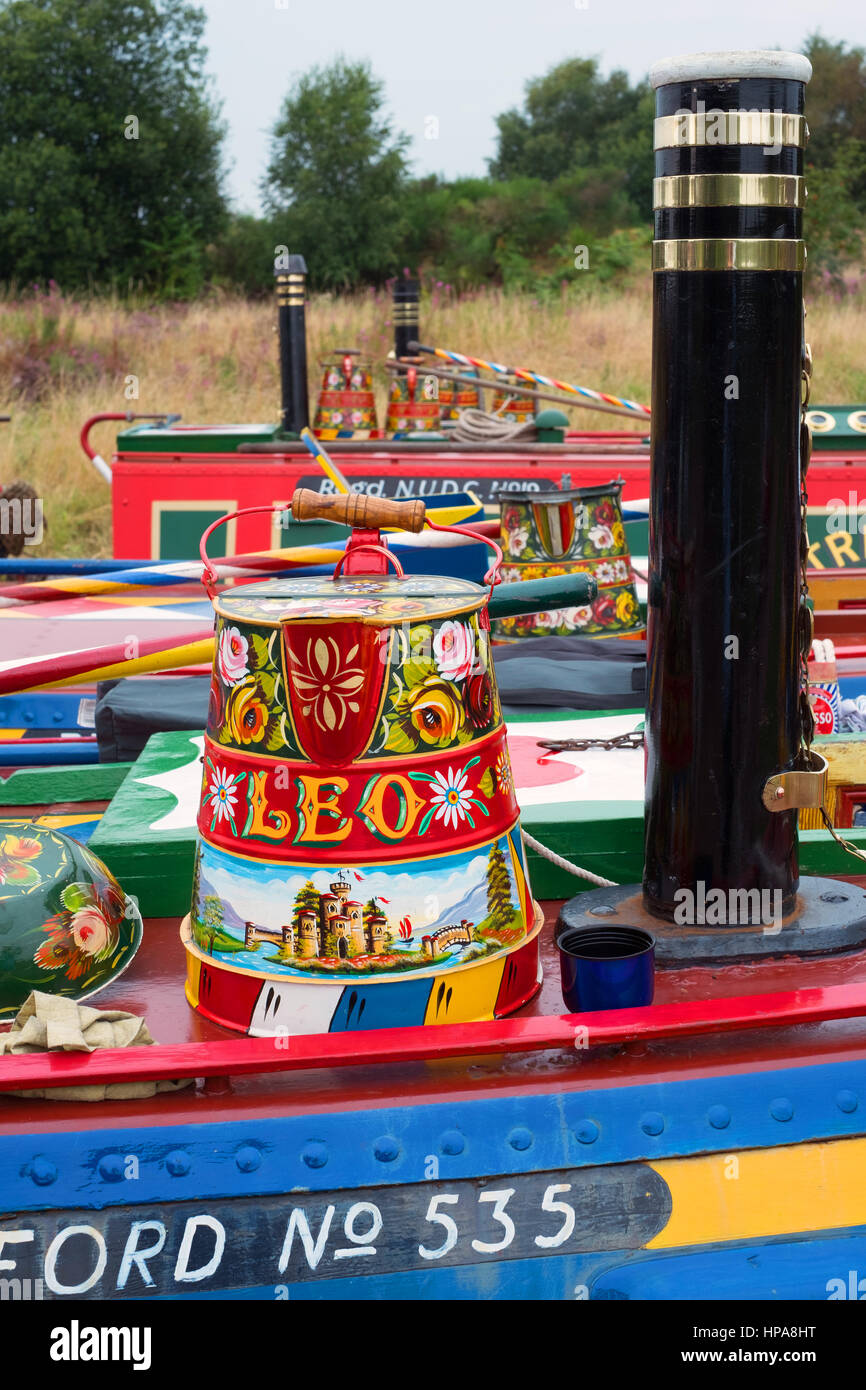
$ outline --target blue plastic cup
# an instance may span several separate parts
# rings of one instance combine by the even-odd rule
[[[567,929],[558,939],[563,997],[567,1010],[574,1013],[643,1006],[652,1004],[654,992],[654,937],[642,929],[620,925]]]

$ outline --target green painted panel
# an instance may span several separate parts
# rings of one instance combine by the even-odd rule
[[[129,763],[107,763],[86,766],[52,767],[16,770],[0,782],[0,805],[45,805],[61,802],[76,802],[111,800],[135,764]]]
[[[187,510],[185,506],[172,511],[170,502],[161,504],[158,559],[163,560],[187,560],[198,557],[201,537],[206,528],[226,514],[223,507]],[[211,557],[226,556],[227,531],[224,527],[219,529],[208,539],[208,552]]]

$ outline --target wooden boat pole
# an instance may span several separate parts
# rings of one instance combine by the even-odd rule
[[[768,779],[795,766],[801,734],[798,659],[801,519],[800,442],[804,247],[802,227],[805,86],[812,68],[802,55],[768,52],[705,54],[664,61],[650,73],[656,92],[653,275],[653,367],[646,742],[646,847],[643,892],[646,911],[670,920],[685,901],[679,890],[780,891],[783,914],[793,911],[798,885],[796,810],[769,811],[762,798]]]
[[[288,434],[300,435],[301,430],[309,426],[305,313],[305,294],[306,264],[302,255],[288,255],[286,267],[274,269],[277,300],[281,391],[281,429]]]
[[[539,400],[550,401],[567,409],[580,408],[627,417],[634,423],[635,413],[624,408],[577,398],[556,395],[514,383],[510,383],[505,389],[509,395],[520,395]],[[477,390],[479,386],[494,384],[479,378],[467,377],[429,366],[425,366],[419,370],[423,375],[473,387]],[[387,371],[395,373],[401,370],[394,362],[386,359],[385,366]],[[649,427],[649,416],[645,423],[647,431]],[[641,437],[636,431],[636,438]]]

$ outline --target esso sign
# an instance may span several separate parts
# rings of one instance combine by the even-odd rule
[[[835,720],[833,708],[829,700],[822,694],[812,696],[811,702],[816,726],[816,732],[821,735],[833,734]]]

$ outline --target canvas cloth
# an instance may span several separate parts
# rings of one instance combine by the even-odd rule
[[[144,1020],[132,1014],[114,1010],[101,1011],[69,999],[34,991],[25,1000],[8,1031],[0,1035],[0,1055],[17,1055],[48,1051],[69,1051],[90,1052],[102,1048],[121,1048],[155,1044]],[[180,1080],[153,1080],[50,1088],[5,1093],[31,1099],[92,1101],[148,1098],[160,1092],[179,1090],[193,1083],[191,1078]]]

